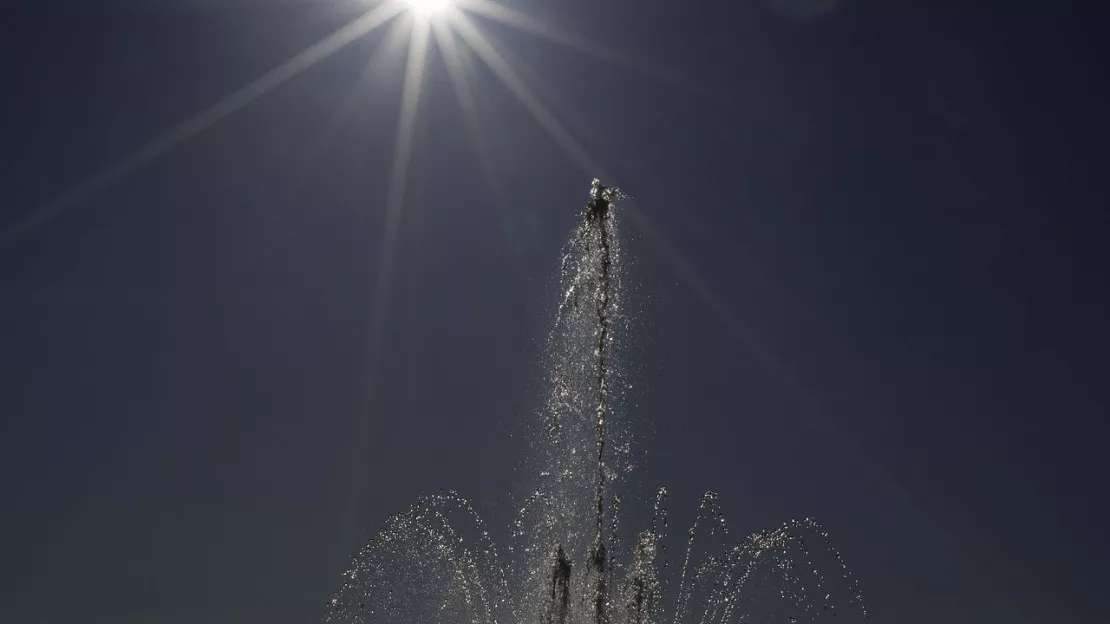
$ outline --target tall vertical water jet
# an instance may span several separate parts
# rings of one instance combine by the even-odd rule
[[[586,546],[585,571],[581,578],[580,603],[591,624],[608,624],[609,594],[607,578],[609,571],[606,538],[607,442],[612,376],[612,352],[617,276],[614,268],[613,207],[618,192],[594,179],[591,186],[581,222],[564,256],[561,276],[564,293],[550,347],[554,359],[552,389],[546,430],[549,436],[548,467],[542,473],[555,481],[549,487],[557,492],[558,511],[562,513],[562,534],[556,533],[556,551],[562,552],[564,542],[573,547]],[[592,509],[582,508],[581,483],[592,474]],[[576,527],[584,511],[594,519],[588,537]],[[584,458],[592,447],[592,466]],[[587,376],[585,362],[590,362],[592,370]]]
[[[608,374],[607,350],[610,337],[612,280],[611,276],[612,260],[611,234],[609,224],[615,191],[594,179],[591,184],[590,199],[586,208],[586,221],[596,227],[600,247],[599,262],[599,276],[596,293],[597,333],[596,362],[597,390],[596,423],[597,480],[596,493],[596,531],[594,544],[589,559],[590,571],[594,585],[593,607],[595,624],[607,624],[606,551],[604,540],[605,458],[606,424],[608,413]]]
[[[596,359],[597,395],[596,419],[597,471],[597,488],[595,497],[597,510],[596,545],[603,548],[605,475],[604,462],[606,423],[608,412],[608,373],[607,352],[611,322],[610,317],[612,283],[610,274],[612,265],[611,248],[611,235],[609,226],[614,190],[600,184],[599,180],[594,179],[591,186],[590,197],[586,210],[586,222],[595,226],[600,247],[599,262],[599,277],[596,289],[597,335]]]
[[[580,604],[589,606],[594,624],[607,622],[609,578],[615,566],[609,565],[610,549],[607,540],[616,531],[617,517],[606,508],[613,479],[621,472],[620,454],[613,455],[610,441],[615,432],[612,426],[614,389],[619,376],[615,363],[619,318],[620,285],[619,248],[614,207],[620,193],[594,179],[579,224],[564,249],[559,284],[562,296],[546,351],[550,374],[550,396],[544,408],[545,435],[536,440],[540,479],[539,488],[550,496],[553,514],[549,544],[557,543],[583,563],[584,571],[575,577]]]

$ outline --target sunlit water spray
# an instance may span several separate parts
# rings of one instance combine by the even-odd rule
[[[451,491],[422,498],[407,511],[393,517],[353,558],[339,591],[330,600],[325,621],[331,624],[425,623],[492,624],[697,624],[812,621],[835,617],[838,622],[868,619],[861,591],[824,529],[812,519],[794,520],[732,542],[714,492],[705,493],[686,537],[684,550],[673,567],[667,557],[668,529],[667,490],[657,492],[650,525],[634,538],[630,552],[618,553],[621,509],[616,487],[631,471],[628,418],[620,404],[627,383],[619,362],[629,318],[624,314],[622,258],[619,234],[619,192],[594,180],[581,223],[566,243],[560,268],[560,299],[545,353],[550,385],[533,442],[537,464],[536,489],[520,502],[505,550],[499,550],[482,518],[467,499]]]

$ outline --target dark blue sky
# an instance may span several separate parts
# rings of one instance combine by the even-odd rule
[[[3,622],[296,622],[317,620],[347,557],[387,516],[442,485],[466,492],[494,519],[509,512],[503,492],[519,485],[520,436],[541,400],[541,351],[560,246],[574,224],[593,171],[582,169],[488,70],[479,67],[473,83],[491,176],[484,173],[442,61],[432,52],[420,110],[379,361],[369,357],[386,202],[401,93],[405,43],[375,32],[194,137],[33,228],[11,229],[193,115],[302,50],[363,10],[353,0],[8,2],[0,20],[0,523],[6,541],[0,561]],[[718,489],[734,530],[751,531],[806,514],[823,520],[867,590],[875,622],[1102,622],[1108,546],[1105,442],[1110,401],[1107,267],[1107,96],[1101,35],[1093,17],[1066,3],[869,3],[853,0],[748,0],[740,2],[520,1],[513,6],[674,77],[659,79],[481,20],[530,85],[592,156],[635,197],[625,247],[636,262],[638,417],[644,421],[645,483],[668,483],[678,527],[688,521],[702,489]]]

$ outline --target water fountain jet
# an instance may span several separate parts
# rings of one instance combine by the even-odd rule
[[[658,489],[650,529],[638,534],[620,580],[615,576],[621,567],[616,553],[619,497],[614,493],[606,509],[607,493],[627,472],[622,451],[628,444],[610,444],[627,434],[628,423],[617,406],[624,388],[617,337],[626,322],[622,310],[620,239],[617,235],[619,191],[593,180],[581,222],[567,243],[560,268],[560,300],[547,350],[551,392],[543,408],[542,434],[534,440],[539,461],[538,486],[525,500],[513,525],[508,561],[502,559],[481,518],[468,500],[451,491],[422,499],[406,512],[393,517],[355,557],[326,613],[328,624],[459,622],[464,624],[662,624],[667,606],[667,566],[658,565],[667,534],[666,488]],[[861,590],[822,527],[811,519],[787,522],[775,529],[756,533],[714,555],[695,556],[699,538],[705,532],[723,539],[729,535],[714,492],[705,494],[689,533],[675,594],[669,607],[672,623],[724,624],[762,620],[795,621],[836,616],[835,603],[853,607],[856,615],[867,620]],[[575,574],[574,556],[581,556],[583,573]],[[593,305],[582,305],[591,293]]]

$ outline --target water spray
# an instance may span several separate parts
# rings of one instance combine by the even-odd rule
[[[616,477],[605,462],[618,466],[613,448],[620,448],[620,428],[609,418],[613,403],[620,395],[615,354],[621,296],[621,254],[614,209],[621,192],[594,179],[579,224],[567,243],[561,266],[560,301],[550,342],[552,394],[545,411],[547,465],[542,467],[543,486],[530,495],[512,527],[516,558],[507,562],[500,560],[486,527],[469,501],[453,493],[423,498],[408,511],[393,517],[353,559],[339,591],[331,598],[325,620],[326,624],[373,624],[386,621],[426,622],[455,621],[471,624],[658,624],[662,622],[716,624],[769,620],[792,622],[837,616],[837,606],[852,604],[865,621],[868,616],[860,589],[822,527],[809,519],[751,534],[723,552],[702,555],[695,545],[710,536],[726,537],[725,524],[713,493],[706,493],[678,560],[681,572],[668,569],[667,490],[659,489],[649,530],[637,534],[632,553],[617,553],[620,497],[605,498]]]

